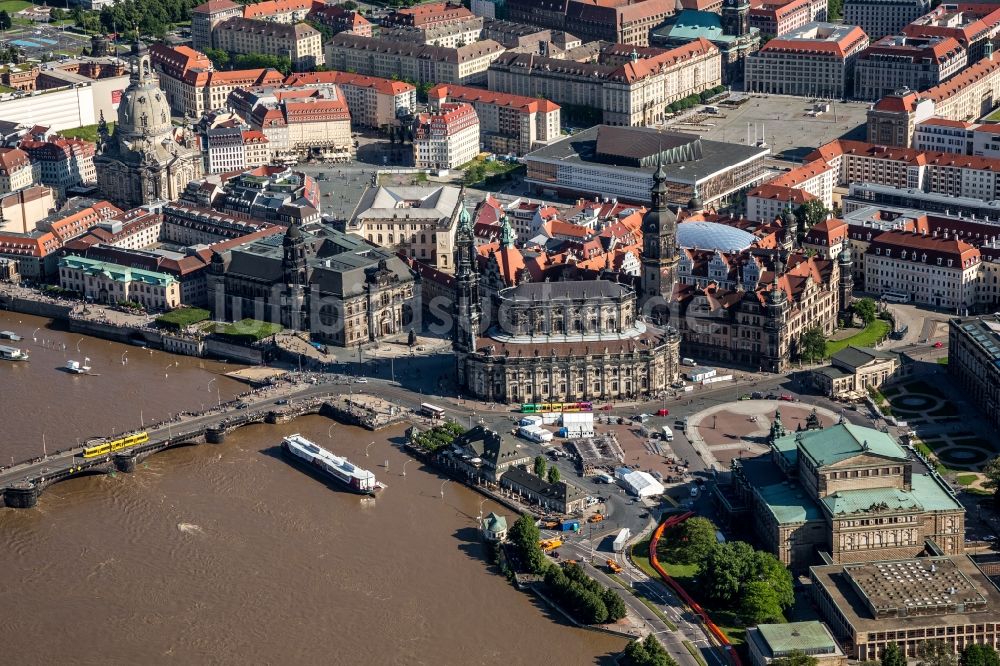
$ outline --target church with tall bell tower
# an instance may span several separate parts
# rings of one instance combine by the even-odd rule
[[[651,192],[651,208],[644,214],[642,225],[643,243],[640,308],[655,324],[664,325],[669,324],[671,304],[674,300],[674,288],[676,284],[679,253],[677,242],[677,216],[667,207],[668,197],[666,178],[661,157],[653,177],[654,183]]]

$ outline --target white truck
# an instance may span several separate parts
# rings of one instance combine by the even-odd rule
[[[544,444],[552,441],[553,437],[552,433],[536,425],[531,426],[523,426],[519,428],[518,433],[520,436],[531,441]]]
[[[672,430],[667,426],[662,427],[664,438],[667,441],[673,441],[674,437]]]
[[[622,552],[631,537],[630,529],[626,528],[622,528],[616,537],[613,542],[613,548],[614,552]]]

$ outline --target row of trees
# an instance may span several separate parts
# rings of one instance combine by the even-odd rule
[[[712,605],[737,612],[748,625],[760,623],[784,620],[783,612],[794,603],[793,581],[790,572],[771,553],[756,550],[748,543],[741,541],[718,543],[714,523],[702,517],[693,517],[678,526],[661,543],[659,555],[669,562],[698,565],[698,585],[705,601]]]
[[[650,633],[644,639],[634,641],[627,646],[619,663],[629,666],[677,666],[676,661],[671,658],[661,643]]]
[[[119,0],[114,3],[103,7],[100,13],[100,24],[105,32],[119,31],[131,38],[134,32],[133,26],[137,26],[141,34],[164,37],[174,24],[190,21],[190,10],[199,3],[198,0],[159,0],[155,2],[142,2],[138,0]]]
[[[217,70],[273,68],[287,76],[292,70],[292,62],[288,56],[281,56],[260,53],[248,54],[237,54],[214,48],[205,48],[204,52]]]
[[[625,617],[626,608],[620,596],[613,590],[603,586],[586,574],[578,564],[570,563],[564,567],[550,566],[545,575],[545,581],[549,591],[560,606],[582,624],[600,624],[617,621]]]
[[[434,452],[440,449],[451,445],[455,438],[463,433],[464,429],[459,424],[450,421],[426,431],[412,435],[412,441],[413,443],[430,452]]]
[[[553,484],[558,483],[561,479],[561,475],[558,469],[554,466],[548,466],[547,462],[543,456],[539,455],[534,460],[534,471],[535,475],[541,478],[547,478],[548,482]]]
[[[509,530],[508,539],[513,546],[522,568],[530,573],[544,575],[547,587],[556,601],[579,622],[585,624],[597,624],[616,621],[625,617],[626,609],[621,597],[613,590],[604,587],[589,576],[577,564],[569,564],[563,568],[550,564],[546,559],[540,545],[540,531],[530,515],[522,515]]]

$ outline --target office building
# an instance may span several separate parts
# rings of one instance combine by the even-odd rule
[[[412,148],[416,168],[440,170],[457,168],[473,160],[480,153],[479,120],[473,105],[463,103],[441,103],[434,112],[417,114],[414,121]]]
[[[486,71],[490,64],[503,53],[505,47],[491,40],[484,40],[456,48],[449,48],[377,38],[368,38],[340,32],[326,44],[326,59],[330,69],[354,72],[364,75],[390,79],[404,79],[418,83],[431,83],[480,84],[486,82]]]
[[[479,118],[480,143],[485,150],[501,154],[510,153],[520,155],[561,138],[560,123],[560,106],[548,100],[494,92],[463,86],[441,84],[428,91],[428,100],[432,106],[439,106],[446,102],[471,104]]]
[[[858,56],[855,62],[853,94],[855,98],[874,101],[901,90],[922,91],[936,86],[967,67],[967,52],[952,37],[912,38],[901,35],[884,37],[873,43]]]
[[[931,10],[932,0],[846,0],[843,5],[843,19],[845,24],[858,26],[874,41],[886,36],[897,35],[908,25]]]
[[[221,22],[213,30],[215,47],[232,53],[243,54],[253,54],[260,53],[290,58],[294,71],[307,71],[312,70],[325,63],[321,33],[305,23],[288,24],[270,21],[235,17]]]
[[[333,85],[341,90],[348,106],[352,123],[358,127],[383,128],[400,125],[400,118],[412,116],[416,108],[416,88],[412,84],[402,81],[386,79],[339,71],[327,71],[293,74],[286,79],[285,86],[289,88],[323,88]]]
[[[779,94],[840,99],[848,96],[853,89],[854,64],[857,57],[868,45],[868,38],[859,27],[824,23],[811,23],[770,41],[746,59],[745,86],[747,91],[756,93]]]
[[[629,126],[657,124],[663,122],[666,106],[672,102],[717,86],[721,84],[722,68],[719,50],[705,39],[699,39],[671,49],[646,48],[640,55],[636,48],[614,45],[603,47],[595,62],[583,62],[511,52],[500,56],[488,69],[488,88],[493,91],[529,97],[544,97],[558,104],[588,107],[601,110],[603,124]]]

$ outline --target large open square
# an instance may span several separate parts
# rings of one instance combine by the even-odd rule
[[[698,111],[694,114],[688,114],[669,123],[668,128],[697,134],[712,140],[746,144],[749,136],[750,143],[763,138],[770,147],[772,156],[797,162],[818,146],[837,138],[864,140],[866,117],[869,104],[865,102],[828,102],[831,110],[817,115],[811,114],[819,100],[801,97],[770,95],[752,95],[740,106],[718,105],[719,114],[705,114]]]

